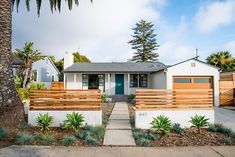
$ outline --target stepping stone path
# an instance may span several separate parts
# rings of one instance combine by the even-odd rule
[[[108,125],[107,123],[104,139],[104,145],[121,146],[131,146],[136,145],[132,134],[130,121],[128,107],[126,102],[116,102],[112,112],[109,118]]]

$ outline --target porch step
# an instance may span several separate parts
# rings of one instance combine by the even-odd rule
[[[115,102],[127,102],[128,100],[128,96],[126,95],[113,95],[108,97],[112,98],[112,101]]]

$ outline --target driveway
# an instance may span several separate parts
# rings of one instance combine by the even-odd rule
[[[11,146],[6,148],[0,149],[0,157],[159,157],[163,156],[166,157],[223,157],[235,157],[235,146],[218,146],[212,147],[207,146],[197,147],[159,147],[155,148],[151,147],[146,148],[142,147],[62,147],[60,146],[56,147],[34,146]]]
[[[235,130],[235,111],[230,110],[216,107],[214,108],[215,114],[215,123],[220,123],[229,128],[233,129],[234,132]]]

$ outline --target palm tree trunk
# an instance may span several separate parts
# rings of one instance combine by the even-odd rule
[[[9,119],[6,119],[10,124],[12,121],[14,126],[17,123],[24,121],[23,107],[22,103],[19,98],[14,84],[12,68],[12,59],[11,50],[12,28],[12,23],[11,4],[11,0],[0,0],[0,112],[1,110],[0,121],[7,112]],[[4,123],[0,122],[0,127]]]

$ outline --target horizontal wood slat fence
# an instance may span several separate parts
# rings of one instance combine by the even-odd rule
[[[221,81],[219,82],[220,94],[220,106],[229,106],[234,105],[235,91],[235,80],[233,81]]]
[[[209,109],[213,109],[213,90],[211,89],[176,89],[172,90],[162,89],[137,89],[136,92],[136,110],[184,110]]]
[[[52,82],[51,84],[51,88],[49,89],[64,89],[64,82]]]
[[[45,90],[30,90],[30,110],[101,110],[101,95],[100,90],[70,90],[52,89],[49,89]]]

